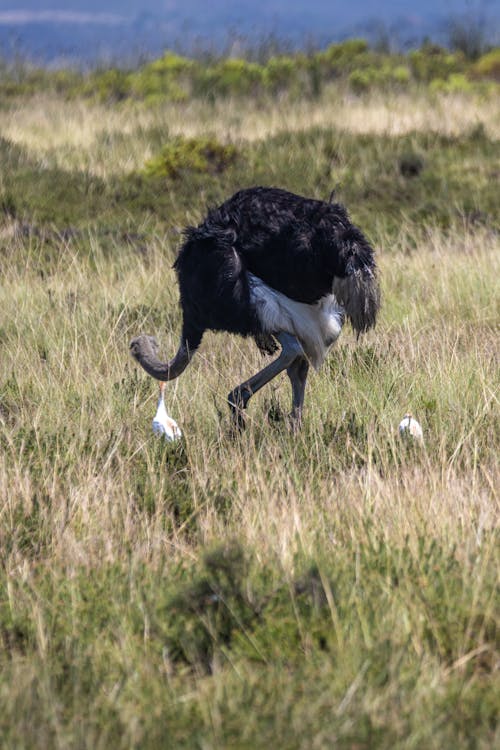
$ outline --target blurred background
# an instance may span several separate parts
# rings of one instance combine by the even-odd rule
[[[348,3],[332,0],[271,0],[265,2],[216,0],[94,0],[0,0],[0,57],[7,62],[18,57],[40,65],[59,66],[63,65],[132,64],[157,56],[166,48],[192,56],[208,53],[258,58],[272,51],[281,53],[298,49],[315,49],[352,37],[361,37],[387,51],[402,51],[420,46],[426,40],[477,55],[499,42],[500,4],[498,0],[401,0],[352,0]]]

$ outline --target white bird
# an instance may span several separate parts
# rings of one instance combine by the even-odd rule
[[[399,433],[401,437],[405,438],[409,437],[423,444],[423,431],[419,422],[409,413],[407,413],[399,425]]]
[[[152,425],[154,434],[163,435],[167,440],[172,442],[181,438],[182,437],[182,433],[176,421],[167,414],[164,399],[165,382],[160,382],[160,391],[157,409]]]

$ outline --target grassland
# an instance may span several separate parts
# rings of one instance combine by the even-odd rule
[[[0,110],[0,742],[4,748],[405,748],[492,748],[499,740],[498,601],[500,448],[498,351],[500,252],[500,110],[499,97],[423,90],[355,95],[331,83],[314,102],[288,97],[256,103],[250,99],[107,105],[44,94],[4,102]],[[139,332],[157,333],[166,354],[176,348],[180,322],[172,263],[182,228],[239,187],[268,183],[326,199],[333,188],[378,249],[384,305],[377,329],[358,341],[347,329],[323,369],[309,380],[303,433],[297,437],[287,431],[288,384],[284,378],[251,401],[248,430],[238,439],[231,438],[224,399],[231,388],[263,365],[251,342],[209,333],[187,373],[168,388],[167,406],[186,434],[183,443],[167,446],[150,434],[157,387],[128,357],[128,340]],[[187,162],[174,179],[145,168],[178,135],[234,145],[237,160],[198,172]],[[409,409],[423,423],[425,447],[401,444],[396,433],[398,421]]]

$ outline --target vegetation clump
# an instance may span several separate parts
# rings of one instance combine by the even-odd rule
[[[424,161],[421,155],[414,152],[406,152],[399,158],[399,169],[401,174],[406,177],[415,177],[420,174],[424,166]]]
[[[412,73],[415,79],[420,82],[428,83],[436,79],[446,80],[451,74],[462,73],[466,67],[466,61],[464,55],[459,52],[453,53],[435,44],[427,43],[420,48],[409,53],[409,60]]]
[[[497,48],[490,51],[478,59],[473,68],[473,74],[480,78],[490,79],[500,83],[500,48]]]
[[[182,174],[192,172],[211,174],[219,174],[235,163],[239,155],[237,148],[231,144],[221,144],[216,139],[208,137],[190,138],[185,138],[181,136],[176,136],[165,145],[158,156],[154,157],[146,163],[145,170],[146,175],[150,177],[162,177],[174,179],[179,178]]]

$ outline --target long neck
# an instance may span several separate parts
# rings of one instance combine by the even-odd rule
[[[169,381],[178,377],[187,367],[194,352],[189,350],[185,340],[181,340],[181,343],[177,352],[173,359],[165,363],[160,360],[156,353],[156,346],[154,340],[147,336],[141,336],[133,341],[133,345],[132,354],[137,361],[149,375],[161,381]]]

